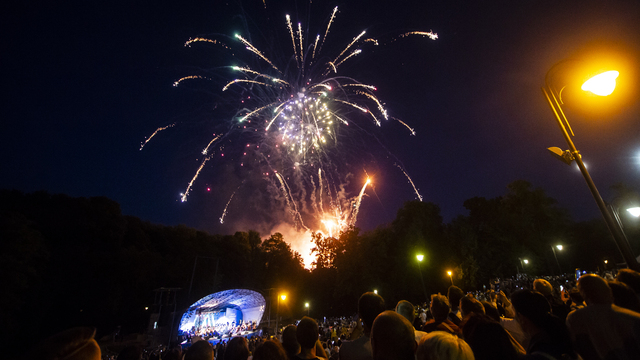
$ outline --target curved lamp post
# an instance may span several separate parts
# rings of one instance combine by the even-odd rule
[[[599,193],[592,179],[583,162],[580,154],[573,142],[567,128],[573,133],[567,118],[561,106],[562,102],[561,94],[564,88],[556,89],[551,81],[557,67],[565,62],[563,61],[553,66],[547,73],[545,79],[545,85],[542,90],[556,118],[559,127],[570,149],[563,151],[558,148],[548,148],[552,153],[561,160],[568,164],[575,161],[579,168],[603,217],[612,236],[629,268],[640,272],[640,267],[622,230],[612,215]],[[582,86],[582,90],[591,92],[598,96],[605,96],[611,94],[615,87],[615,80],[619,74],[616,70],[610,70],[599,74],[586,81]]]

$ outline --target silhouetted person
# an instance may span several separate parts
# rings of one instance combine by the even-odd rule
[[[406,318],[393,311],[385,311],[376,317],[371,330],[371,338],[372,354],[373,360],[414,360],[414,356],[417,345],[413,326]]]
[[[184,357],[184,360],[213,360],[214,357],[213,353],[213,349],[211,345],[206,341],[198,341],[189,347]]]
[[[548,359],[549,356],[559,359],[576,357],[567,328],[562,320],[551,313],[551,306],[545,296],[536,291],[526,290],[520,290],[513,293],[511,301],[516,313],[516,318],[522,329],[529,337],[529,343],[526,350],[527,354],[525,359]]]
[[[249,352],[248,345],[246,338],[238,336],[231,339],[228,343],[224,352],[224,360],[247,360],[249,356]]]
[[[395,311],[404,317],[412,324],[414,324],[415,316],[415,309],[413,305],[408,301],[402,300],[398,302]],[[428,333],[420,330],[415,329],[415,325],[414,327],[416,344],[417,342],[418,344],[422,337]]]
[[[460,300],[464,297],[464,293],[458,286],[451,285],[448,289],[447,296],[451,309],[449,314],[447,318],[457,326],[459,326],[462,319],[462,315],[461,315],[459,306]]]
[[[421,340],[416,353],[416,360],[474,360],[475,358],[471,348],[464,340],[450,333],[439,331],[436,331],[429,333]]]
[[[613,304],[613,295],[606,281],[597,275],[589,274],[580,277],[578,281],[578,288],[587,305],[586,307],[571,312],[568,316],[566,322],[577,350],[584,360],[601,359],[618,359],[623,360],[640,359],[640,314],[617,306]]]
[[[296,334],[297,341],[300,345],[300,352],[297,356],[298,359],[305,359],[326,360],[326,356],[319,341],[319,328],[317,323],[314,319],[304,316],[297,325]],[[317,351],[321,351],[324,356],[318,356]]]
[[[385,306],[384,299],[380,296],[372,292],[367,292],[362,295],[358,302],[358,313],[362,323],[363,331],[363,335],[352,341],[344,341],[340,347],[339,356],[339,360],[368,360],[372,359],[372,352],[370,340],[370,336],[371,328],[376,317],[385,310]]]
[[[56,334],[44,340],[26,355],[24,359],[31,360],[56,360],[60,359],[69,360],[100,360],[101,356],[101,350],[94,338],[95,334],[95,328],[85,327],[76,327]]]
[[[297,329],[295,325],[289,325],[282,331],[282,345],[289,359],[292,360],[296,358],[296,355],[300,353],[300,345],[297,340],[296,335],[296,331]]]
[[[288,360],[288,357],[284,349],[280,343],[276,340],[267,340],[256,348],[255,352],[253,354],[253,360]]]

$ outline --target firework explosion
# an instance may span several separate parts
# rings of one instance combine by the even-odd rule
[[[221,39],[200,37],[189,39],[185,45],[190,47],[202,43],[230,53],[233,62],[244,64],[227,67],[233,77],[225,82],[221,89],[225,98],[235,99],[235,113],[227,123],[228,129],[212,137],[202,152],[205,157],[180,198],[185,202],[206,163],[215,157],[224,158],[225,146],[235,153],[238,149],[238,143],[242,144],[239,166],[263,177],[279,195],[277,201],[284,205],[295,227],[333,236],[355,224],[362,199],[371,180],[367,177],[359,181],[363,186],[358,196],[350,196],[346,187],[354,176],[344,163],[344,144],[350,142],[354,132],[359,131],[371,137],[370,129],[382,126],[384,121],[398,122],[415,135],[414,130],[402,120],[389,116],[383,102],[375,95],[376,87],[344,75],[341,71],[345,63],[361,55],[363,46],[377,46],[379,41],[366,37],[365,31],[342,43],[341,51],[333,55],[325,48],[338,10],[336,6],[321,35],[309,36],[300,23],[295,26],[287,14],[283,25],[288,31],[291,53],[289,57],[276,54],[275,61],[239,33],[231,37],[220,35]],[[417,35],[435,40],[438,36],[431,32],[408,32],[395,38]],[[210,80],[214,76],[190,75],[175,81],[174,87],[187,80],[200,79]],[[404,168],[396,164],[412,185],[418,199],[423,200]],[[229,199],[220,218],[223,223],[236,189]]]

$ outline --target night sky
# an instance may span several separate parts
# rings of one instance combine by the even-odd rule
[[[334,6],[340,6],[331,40],[345,45],[364,29],[370,37],[387,39],[406,31],[434,31],[440,38],[435,41],[418,37],[402,39],[361,54],[348,71],[375,86],[390,112],[416,129],[416,137],[396,122],[385,122],[374,136],[403,164],[425,200],[439,204],[445,221],[466,213],[462,202],[476,196],[491,198],[505,194],[507,184],[522,178],[542,188],[578,221],[599,217],[599,212],[577,167],[565,165],[548,154],[547,146],[567,148],[541,90],[547,70],[561,60],[591,51],[618,51],[637,69],[640,64],[640,4],[636,1],[605,2],[601,1],[314,1],[309,12],[307,1],[266,1],[267,10],[257,1],[223,1],[167,2],[163,1],[55,2],[13,1],[0,12],[2,32],[3,125],[0,134],[0,188],[63,193],[73,196],[106,196],[120,203],[124,214],[167,225],[183,224],[219,234],[256,228],[264,234],[275,227],[250,211],[249,200],[241,195],[231,203],[224,226],[217,221],[238,182],[228,176],[224,162],[212,162],[197,181],[187,203],[178,200],[203,159],[199,153],[211,137],[206,131],[220,89],[204,81],[173,88],[176,79],[231,64],[202,44],[196,49],[183,47],[188,38],[219,33],[230,35],[239,30],[231,26],[244,18],[256,41],[268,37],[269,25],[284,28],[286,14],[310,27],[313,34],[322,31]],[[637,72],[619,79],[632,93],[614,109],[603,114],[585,113],[566,104],[577,146],[605,200],[612,201],[611,185],[620,182],[640,191],[640,102],[634,89],[640,80]],[[367,230],[391,221],[403,203],[416,198],[411,186],[388,158],[349,170],[359,179],[365,171],[375,179],[360,208],[357,226]],[[160,132],[139,152],[140,144],[159,127],[175,123],[174,127]],[[354,180],[352,192],[356,195],[361,185]],[[286,50],[291,39],[279,37]],[[280,221],[286,221],[286,212],[281,208]]]

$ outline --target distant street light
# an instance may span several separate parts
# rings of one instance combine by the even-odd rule
[[[281,294],[278,298],[277,306],[276,319],[276,324],[275,333],[276,337],[277,337],[279,326],[278,328],[279,320],[279,308],[280,300],[285,301],[287,296],[285,295],[287,294]]]
[[[570,149],[563,151],[558,148],[549,148],[553,155],[569,165],[574,160],[579,168],[601,213],[610,232],[629,268],[640,272],[640,267],[626,238],[618,223],[617,223],[601,197],[582,159],[581,155],[574,144],[567,129],[573,134],[571,127],[561,105],[563,104],[562,95],[562,91],[567,87],[562,84],[559,88],[555,87],[553,83],[554,77],[560,73],[560,65],[566,65],[568,61],[562,61],[553,66],[547,73],[545,77],[545,85],[542,90],[549,104],[567,144]],[[614,90],[619,73],[615,70],[611,70],[606,72],[601,72],[583,83],[582,90],[587,91],[599,96],[605,96],[611,94]]]
[[[452,271],[447,271],[448,276],[450,277],[451,285],[453,286],[454,284],[452,278]]]
[[[374,289],[374,293],[377,294],[378,294],[378,293],[377,289]]]
[[[560,274],[562,274],[562,270],[557,257],[556,250],[556,249],[560,251],[564,248],[563,247],[562,245],[558,245],[554,246],[551,246],[551,248],[552,250],[557,264],[560,272]]]
[[[524,265],[529,263],[530,262],[526,259],[519,258],[517,259],[521,262],[520,263],[522,270],[522,272],[525,273]]]
[[[307,302],[305,303],[305,307],[307,310],[307,316],[309,316],[309,303]]]

